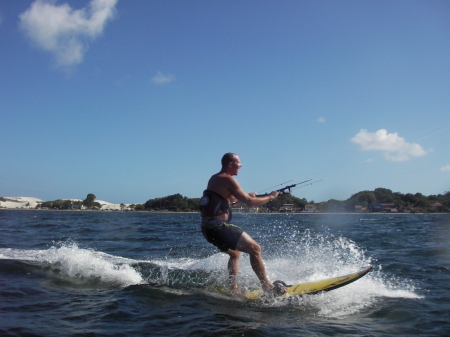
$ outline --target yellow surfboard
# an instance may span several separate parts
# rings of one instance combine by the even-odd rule
[[[357,280],[366,274],[373,269],[373,265],[360,271],[354,273],[339,277],[332,278],[324,280],[313,282],[291,285],[286,292],[277,298],[283,298],[308,294],[315,294],[324,291],[329,291],[343,286],[353,282]],[[256,300],[261,299],[262,295],[264,294],[263,290],[256,290],[245,294],[244,295],[245,298],[251,300]]]

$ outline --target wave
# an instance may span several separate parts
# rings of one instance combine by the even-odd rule
[[[315,235],[307,231],[303,234],[295,233],[283,244],[272,250],[265,259],[269,280],[281,279],[290,284],[309,282],[345,275],[361,269],[371,264],[375,264],[375,269],[364,277],[349,285],[330,292],[262,304],[266,306],[294,306],[307,310],[312,310],[319,315],[329,317],[339,317],[348,315],[370,306],[382,298],[421,298],[415,292],[415,287],[412,281],[387,276],[382,270],[382,266],[377,266],[375,261],[365,255],[365,251],[349,239],[330,235]],[[211,295],[217,286],[226,287],[228,278],[226,269],[228,255],[221,253],[214,254],[206,258],[160,258],[148,260],[138,260],[112,255],[87,248],[80,248],[74,241],[65,241],[44,250],[31,250],[4,248],[0,249],[0,260],[23,264],[55,283],[75,287],[113,287],[121,288],[133,285],[151,284],[162,291],[169,289],[200,289]],[[243,290],[252,290],[261,287],[252,269],[247,254],[242,254],[240,264],[239,283]]]
[[[53,279],[77,286],[125,286],[142,282],[142,277],[130,264],[134,260],[114,256],[101,252],[90,249],[79,248],[76,243],[68,241],[63,243],[58,244],[45,250],[0,249],[0,259],[7,260],[14,260],[22,262]]]

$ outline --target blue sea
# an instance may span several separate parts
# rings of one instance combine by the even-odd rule
[[[450,214],[235,214],[233,220],[261,244],[270,280],[282,279],[288,283],[309,282],[352,273],[371,264],[374,270],[356,282],[330,292],[281,300],[247,301],[220,293],[216,288],[226,286],[227,255],[219,252],[203,238],[199,226],[200,214],[160,213],[1,210],[0,216],[0,336],[347,336],[450,336]],[[239,282],[242,289],[256,289],[260,286],[250,266],[248,255],[242,253]]]

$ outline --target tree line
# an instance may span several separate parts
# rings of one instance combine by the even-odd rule
[[[355,212],[355,206],[361,206],[361,208],[367,208],[371,205],[376,203],[385,204],[392,204],[399,210],[409,210],[414,211],[417,207],[429,212],[450,212],[450,191],[444,194],[425,196],[420,193],[410,194],[412,193],[403,194],[399,192],[393,192],[389,189],[383,188],[377,188],[372,191],[365,190],[354,194],[346,200],[341,200],[331,199],[327,201],[316,203],[312,200],[308,201],[304,198],[299,198],[288,193],[282,195],[270,202],[260,208],[260,211],[273,212],[278,212],[283,205],[287,204],[291,204],[293,209],[300,211],[304,210],[307,204],[314,204],[318,211],[325,212]],[[149,199],[143,206],[144,210],[191,211],[195,211],[199,210],[200,204],[200,198],[188,198],[178,194],[155,199]],[[241,203],[237,203],[232,206],[245,210],[249,210],[249,207]],[[435,208],[430,206],[437,203],[442,204],[442,206]]]
[[[408,210],[413,211],[416,209],[421,209],[427,212],[433,212],[437,211],[442,212],[450,212],[450,192],[446,192],[442,194],[425,196],[419,192],[414,194],[410,193],[403,194],[399,192],[393,192],[389,189],[383,188],[377,188],[372,191],[365,190],[352,195],[351,197],[344,201],[342,201],[331,199],[324,203],[321,203],[322,211],[326,212],[353,211],[355,210],[355,206],[368,207],[376,203],[383,204],[392,204],[397,210]],[[442,206],[431,207],[435,204],[441,204]]]
[[[86,198],[82,201],[74,201],[67,199],[59,199],[52,201],[47,201],[37,205],[36,208],[62,209],[83,209],[81,208],[90,209],[101,209],[101,204],[95,201],[96,197],[93,193],[89,193]]]
[[[355,205],[363,208],[367,208],[371,205],[378,203],[383,204],[390,204],[394,206],[399,210],[409,210],[413,211],[418,208],[428,212],[450,212],[450,191],[443,194],[425,196],[420,193],[413,194],[409,193],[403,194],[399,192],[393,192],[389,189],[383,188],[377,188],[372,191],[367,190],[356,193],[346,200],[341,200],[331,199],[327,201],[315,203],[313,200],[308,201],[304,198],[299,198],[287,193],[282,195],[258,209],[262,212],[278,212],[283,205],[290,204],[295,211],[302,211],[307,204],[314,204],[318,211],[323,212],[355,212]],[[190,198],[177,194],[167,196],[148,200],[142,204],[132,204],[128,206],[121,204],[121,210],[148,211],[187,212],[199,211],[200,205],[200,198]],[[77,208],[94,209],[101,209],[101,204],[95,201],[96,198],[94,194],[88,194],[86,198],[82,201],[59,200],[43,202],[38,208],[45,208],[70,209]],[[245,211],[250,211],[250,208],[240,202],[232,206],[239,208]],[[432,207],[433,204],[441,204],[442,206],[436,207]]]

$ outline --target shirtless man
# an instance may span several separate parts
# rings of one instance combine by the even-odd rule
[[[229,203],[239,201],[253,207],[261,206],[274,199],[278,196],[279,192],[275,191],[268,195],[263,197],[256,197],[257,193],[247,193],[243,191],[236,179],[232,177],[238,174],[239,169],[243,167],[237,154],[231,153],[226,153],[222,159],[222,167],[221,171],[210,178],[208,185],[201,199],[202,233],[208,241],[230,256],[228,264],[228,269],[231,285],[231,289],[233,293],[239,293],[237,282],[238,270],[238,265],[241,252],[249,253],[251,265],[261,283],[263,290],[267,291],[275,287],[267,277],[260,245],[245,232],[240,228],[228,223],[231,218],[231,213],[229,209]]]

